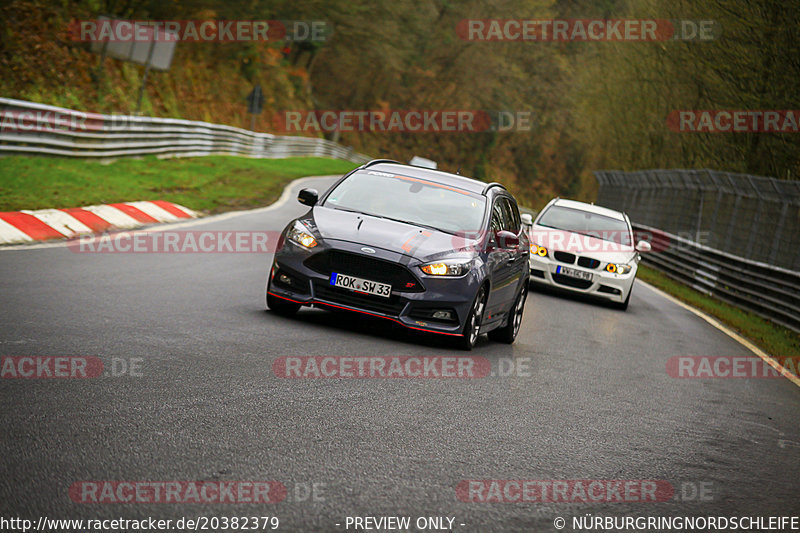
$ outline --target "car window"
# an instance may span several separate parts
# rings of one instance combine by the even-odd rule
[[[350,210],[385,218],[427,226],[450,233],[474,232],[481,227],[485,216],[486,200],[483,196],[458,189],[427,180],[384,173],[361,171],[350,176],[339,184],[327,197],[322,206],[338,209]]]
[[[503,198],[504,216],[505,223],[503,228],[517,235],[520,231],[520,220],[518,211],[516,206],[509,198]]]
[[[503,199],[497,199],[493,205],[492,211],[491,226],[490,224],[491,233],[494,234],[504,229],[504,218],[503,209],[501,201]]]
[[[537,225],[581,234],[624,245],[632,245],[632,237],[626,221],[587,211],[555,205],[546,210],[537,220]]]

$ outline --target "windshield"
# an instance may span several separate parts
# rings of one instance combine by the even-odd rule
[[[623,245],[632,245],[632,240],[626,221],[582,210],[558,206],[550,206],[537,222],[538,225],[594,237]]]
[[[425,180],[370,171],[363,171],[352,175],[338,185],[328,196],[323,205],[327,207],[355,211],[375,216],[423,226],[453,234],[479,231],[482,226],[486,201],[482,196]]]

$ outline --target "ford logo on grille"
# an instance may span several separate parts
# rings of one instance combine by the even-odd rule
[[[362,251],[366,253],[373,254],[375,253],[375,250],[371,248],[367,247],[362,247],[361,250]]]

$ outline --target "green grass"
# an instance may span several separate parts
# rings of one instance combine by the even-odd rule
[[[662,273],[648,266],[640,265],[637,276],[642,280],[707,313],[733,329],[771,355],[778,357],[800,357],[800,336],[787,328],[777,325],[752,313],[735,307],[710,296],[701,293],[668,277]]]
[[[215,156],[160,160],[153,156],[140,159],[122,159],[107,164],[79,159],[13,156],[0,158],[0,212],[27,209],[74,207],[96,204],[144,200],[167,200],[193,209],[212,213],[267,205],[277,200],[287,182],[300,177],[314,175],[343,174],[355,167],[355,163],[335,159],[304,157],[281,159],[256,159],[228,156]]]

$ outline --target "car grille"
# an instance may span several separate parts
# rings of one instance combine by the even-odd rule
[[[586,268],[595,269],[600,266],[600,261],[589,257],[579,257],[577,261],[578,265]]]
[[[424,292],[424,287],[416,277],[404,266],[388,261],[337,250],[329,250],[313,255],[304,261],[304,265],[310,269],[329,277],[334,272],[341,273],[361,278],[392,285],[392,291],[407,292]]]
[[[579,279],[561,274],[552,273],[552,277],[555,282],[559,284],[576,288],[581,289],[586,289],[590,287],[593,282],[588,280]]]
[[[553,255],[556,260],[564,263],[573,264],[575,261],[575,255],[571,253],[560,251],[555,251]]]
[[[315,298],[316,298],[334,303],[389,315],[398,316],[405,306],[398,295],[394,294],[388,298],[357,293],[348,290],[335,287],[321,280],[314,280],[313,283]]]

